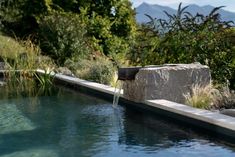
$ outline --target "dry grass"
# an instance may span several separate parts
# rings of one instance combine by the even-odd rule
[[[230,90],[228,86],[224,86],[220,88],[220,99],[217,98],[217,103],[215,103],[213,107],[216,109],[226,108],[231,109],[231,108],[235,108],[235,92],[231,90]]]
[[[40,55],[41,51],[39,47],[32,43],[32,42],[29,37],[27,40],[23,41],[11,38],[0,34],[0,58],[3,59],[7,66],[5,67],[9,70],[33,70],[39,68],[45,69],[49,67],[50,67],[50,69],[54,68],[55,66],[54,62],[48,57]]]
[[[194,85],[192,88],[192,93],[187,93],[189,94],[184,95],[186,99],[186,104],[191,106],[193,107],[205,109],[212,109],[231,108],[235,108],[235,93],[228,88],[228,86],[224,86],[219,88],[215,88],[212,84],[208,84],[210,85],[204,86]]]
[[[207,109],[211,107],[213,105],[214,95],[212,94],[214,89],[213,89],[211,85],[203,86],[203,87],[198,85],[194,85],[192,88],[192,92],[191,94],[189,93],[185,95],[186,100],[186,104],[187,104],[194,107],[199,108]]]
[[[45,70],[48,69],[53,69],[54,65],[51,59],[47,57],[40,55],[41,51],[39,47],[32,43],[32,42],[29,37],[26,41],[16,40],[12,39],[12,38],[0,35],[0,57],[5,63],[5,67],[6,73],[5,71],[6,88],[11,89],[9,90],[20,91],[26,90],[30,93],[33,93],[35,87],[39,85],[44,87],[48,83],[51,81],[49,77],[40,77],[42,78],[37,77],[34,79],[36,75],[35,71],[37,68],[41,68]]]
[[[6,36],[0,35],[0,57],[14,59],[20,54],[26,52],[25,46],[24,48],[19,42],[12,38]]]

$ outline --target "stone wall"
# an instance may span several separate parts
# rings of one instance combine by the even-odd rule
[[[198,84],[196,85],[205,86],[211,82],[211,78],[210,71],[208,67],[200,64],[181,64],[169,65],[170,64],[159,67],[148,67],[140,69],[136,75],[135,80],[129,81],[124,81],[123,89],[124,91],[124,97],[129,100],[137,102],[142,102],[146,100],[157,99],[164,99],[180,103],[184,103],[185,99],[184,94],[191,92],[192,86]]]

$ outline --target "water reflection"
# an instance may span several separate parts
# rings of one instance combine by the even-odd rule
[[[113,156],[117,157],[128,156],[177,156],[196,156],[212,154],[215,156],[235,156],[235,150],[231,147],[217,142],[194,132],[187,128],[177,125],[166,120],[119,106],[117,108],[113,108],[111,103],[106,101],[69,90],[60,88],[54,91],[50,96],[46,95],[38,97],[27,97],[4,99],[5,103],[0,102],[0,113],[3,108],[3,104],[13,104],[8,106],[9,108],[6,112],[11,113],[12,117],[9,123],[15,124],[17,117],[22,117],[20,123],[23,127],[27,123],[33,124],[34,128],[17,130],[14,132],[4,132],[0,133],[0,156],[8,157],[31,156],[47,157],[49,153],[53,157],[92,157],[108,157]],[[0,125],[0,130],[3,129]]]
[[[124,132],[119,138],[120,145],[127,145],[128,149],[139,150],[144,151],[149,154],[157,154],[160,156],[172,156],[170,155],[179,156],[184,156],[187,154],[193,156],[205,155],[208,156],[207,153],[212,152],[214,157],[215,156],[223,155],[224,152],[228,156],[233,156],[235,151],[234,145],[231,147],[223,144],[222,141],[217,141],[210,136],[203,134],[199,134],[186,127],[174,124],[174,123],[157,116],[149,115],[145,113],[134,110],[129,109],[125,111]]]

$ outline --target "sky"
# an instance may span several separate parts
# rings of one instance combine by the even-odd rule
[[[216,7],[219,6],[227,6],[223,9],[228,10],[234,12],[235,12],[235,0],[131,0],[131,3],[132,1],[134,7],[136,7],[142,3],[145,2],[151,4],[157,4],[167,6],[174,8],[177,8],[178,4],[181,2],[186,5],[189,4],[196,4],[200,6],[207,5],[211,5]]]

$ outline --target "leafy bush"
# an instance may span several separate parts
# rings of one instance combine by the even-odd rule
[[[62,66],[67,59],[76,56],[77,58],[82,57],[86,57],[92,51],[98,51],[110,57],[117,64],[122,64],[126,59],[126,54],[129,50],[130,45],[129,41],[131,41],[135,33],[136,25],[134,14],[134,10],[131,6],[131,2],[128,0],[119,0],[97,1],[95,6],[94,1],[90,0],[85,1],[73,0],[62,1],[58,0],[40,0],[36,1],[26,0],[2,0],[0,3],[0,27],[4,26],[6,32],[10,34],[24,39],[26,37],[31,36],[35,39],[35,43],[39,44],[44,54],[50,56],[58,64]]]
[[[83,5],[81,1],[77,3],[81,4],[80,11],[80,15],[82,19],[87,26],[88,36],[92,38],[92,41],[94,45],[95,49],[103,53],[107,56],[111,58],[117,64],[122,64],[126,59],[126,55],[130,50],[130,44],[133,39],[135,35],[136,28],[136,24],[134,16],[134,11],[131,7],[131,3],[127,0],[118,1],[114,0],[109,1],[101,1],[97,2],[95,6],[89,4],[94,2],[92,1],[86,1]],[[120,62],[118,61],[123,60]]]
[[[111,84],[114,78],[114,75],[115,69],[111,61],[104,57],[97,57],[97,58],[89,60],[87,59],[80,59],[76,61],[68,60],[66,61],[65,66],[66,66],[71,70],[73,71],[76,76],[82,79],[83,79],[100,83],[105,84]]]
[[[151,25],[147,24],[148,25],[141,25],[138,31],[137,32],[135,40],[134,39],[131,45],[130,52],[128,55],[128,59],[129,57],[131,61],[131,64],[136,65],[142,65],[142,66],[150,64],[164,64],[162,63],[161,62],[162,58],[158,57],[158,53],[155,52],[157,48],[159,45],[160,40],[158,35],[159,34],[152,30],[154,29]],[[152,57],[154,57],[154,61],[153,63]]]
[[[0,57],[3,58],[8,58],[12,59],[16,58],[19,54],[26,52],[26,48],[24,47],[18,42],[14,39],[3,35],[0,35]]]
[[[105,45],[107,46],[107,51],[109,52],[108,57],[112,60],[115,65],[115,66],[120,67],[126,65],[124,66],[128,66],[129,62],[128,64],[127,56],[126,56],[130,50],[130,42],[126,42],[126,40],[120,37],[114,36],[113,35],[110,39],[105,41]],[[131,40],[130,38],[129,40]]]
[[[78,56],[83,57],[89,55],[91,51],[91,47],[90,47],[88,39],[86,37],[86,31],[85,27],[80,21],[79,15],[70,13],[65,13],[53,12],[52,14],[47,16],[42,19],[41,20],[39,26],[40,46],[43,52],[48,55],[55,60],[57,64],[59,64],[63,65],[65,61],[73,56]]]
[[[1,23],[4,29],[4,31],[11,35],[16,35],[17,37],[24,38],[28,36],[33,34],[35,35],[38,28],[38,18],[43,16],[49,13],[51,9],[50,6],[52,1],[50,0],[39,0],[35,1],[29,0],[1,0],[0,3],[0,25]]]
[[[186,11],[187,7],[182,8],[180,3],[178,11],[175,15],[171,15],[166,12],[166,13],[170,20],[164,20],[160,19],[156,20],[150,17],[151,20],[142,32],[145,34],[149,34],[149,40],[146,38],[142,44],[140,40],[129,56],[135,56],[133,62],[136,63],[136,58],[140,60],[140,64],[146,65],[147,64],[181,63],[186,63],[199,62],[202,64],[208,65],[211,69],[213,79],[219,83],[223,83],[227,80],[231,80],[231,86],[234,86],[234,60],[235,56],[234,49],[235,44],[234,41],[234,33],[229,22],[220,21],[220,16],[217,12],[221,7],[213,9],[207,16],[199,14],[193,15]],[[140,52],[139,54],[135,52]],[[142,40],[144,37],[141,37]]]

